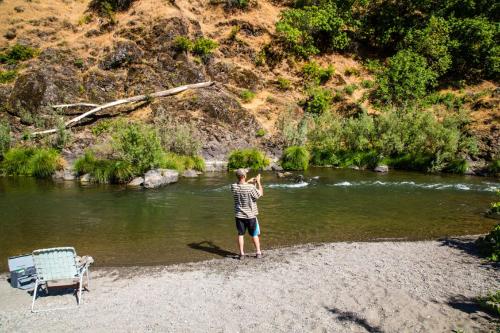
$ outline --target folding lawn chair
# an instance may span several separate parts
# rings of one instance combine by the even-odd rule
[[[37,276],[33,293],[33,297],[31,309],[32,312],[55,310],[72,308],[74,307],[66,307],[34,311],[34,306],[38,290],[41,285],[45,285],[45,288],[55,285],[73,286],[78,283],[77,307],[82,301],[83,276],[86,272],[87,278],[87,287],[90,281],[89,270],[90,261],[82,265],[78,265],[74,247],[59,247],[53,248],[35,250],[32,254]]]

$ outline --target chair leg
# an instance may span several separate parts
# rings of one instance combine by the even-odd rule
[[[87,290],[90,290],[90,271],[87,267],[86,276],[87,274]]]
[[[79,283],[79,287],[77,303],[79,306],[81,302],[82,304],[82,296],[83,280],[83,274],[80,275]]]
[[[34,304],[36,299],[38,287],[38,279],[36,279],[35,284],[35,286],[33,292],[33,296],[31,308],[31,312],[34,312]]]

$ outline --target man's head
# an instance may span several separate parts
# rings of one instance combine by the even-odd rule
[[[240,180],[240,181],[246,178],[247,172],[247,170],[245,169],[240,168],[235,171],[235,174],[238,180]]]

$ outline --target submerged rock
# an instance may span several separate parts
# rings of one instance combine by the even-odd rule
[[[228,162],[224,161],[206,161],[206,166],[205,171],[210,172],[222,171],[226,171],[228,167]]]
[[[127,186],[134,187],[138,187],[144,184],[144,178],[142,177],[137,177],[135,178],[127,184]]]
[[[276,174],[278,178],[285,178],[292,177],[293,175],[293,173],[289,172],[279,172]]]
[[[191,170],[187,170],[182,173],[182,177],[189,178],[194,178],[198,177],[199,174],[200,173],[194,170],[190,169]]]
[[[389,171],[389,167],[386,165],[378,165],[378,166],[374,168],[374,170],[375,172],[386,173]]]
[[[89,174],[85,174],[81,176],[79,180],[80,180],[81,183],[86,183],[93,182],[94,180],[94,178]]]
[[[52,175],[53,179],[58,180],[71,181],[76,179],[76,175],[73,170],[68,169],[64,169],[62,170],[58,170]]]
[[[147,172],[144,176],[144,182],[143,186],[146,188],[155,188],[169,184],[174,183],[178,181],[179,174],[177,171],[169,169],[154,169]]]

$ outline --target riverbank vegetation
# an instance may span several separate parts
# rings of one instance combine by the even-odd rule
[[[125,183],[134,177],[142,175],[149,170],[157,168],[175,169],[180,172],[189,169],[203,171],[205,167],[204,159],[196,154],[199,148],[188,134],[184,133],[185,136],[168,136],[166,131],[161,135],[153,126],[140,123],[132,123],[119,119],[114,121],[104,122],[94,128],[94,133],[103,139],[94,148],[88,149],[84,155],[75,161],[74,168],[78,175],[88,174],[99,183]],[[181,151],[190,153],[190,156],[177,153]],[[172,151],[172,148],[177,149],[177,152]]]
[[[4,155],[3,160],[0,164],[2,172],[8,175],[21,176],[33,176],[39,178],[45,178],[49,177],[57,170],[62,169],[64,162],[59,153],[59,152],[51,148],[42,148],[21,147],[9,149]]]
[[[390,109],[378,115],[370,115],[364,112],[354,117],[344,118],[330,112],[313,116],[306,115],[298,120],[284,120],[281,126],[281,133],[287,146],[304,145],[310,153],[310,161],[313,166],[361,167],[359,168],[373,167],[383,164],[396,168],[433,172],[440,171],[449,171],[459,173],[465,173],[467,169],[466,156],[474,156],[477,152],[476,140],[467,131],[468,118],[463,114],[448,117],[440,121],[431,112],[423,112],[415,108]]]
[[[249,168],[253,170],[261,170],[267,167],[270,163],[269,159],[265,155],[263,152],[255,148],[249,148],[247,149],[235,150],[229,155],[228,162],[228,166],[229,170],[233,170],[241,168]]]

